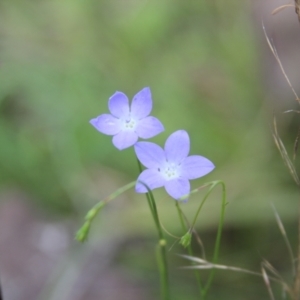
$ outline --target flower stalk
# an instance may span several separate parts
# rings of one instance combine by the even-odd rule
[[[159,238],[159,242],[157,246],[157,250],[156,253],[159,270],[160,275],[161,295],[161,300],[170,300],[169,283],[168,268],[166,248],[167,243],[164,237],[163,231],[160,223],[157,209],[155,201],[153,194],[149,188],[145,186],[147,188],[148,192],[146,196],[151,213],[155,223]],[[141,164],[139,160],[137,160],[138,162],[139,171],[142,172],[142,168]]]

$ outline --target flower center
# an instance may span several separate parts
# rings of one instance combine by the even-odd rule
[[[180,175],[180,169],[178,164],[170,163],[168,162],[165,167],[161,170],[162,174],[165,178],[167,180],[171,180],[179,177]]]
[[[126,130],[131,131],[135,130],[137,123],[137,121],[129,115],[127,117],[122,120],[122,124],[123,130]]]

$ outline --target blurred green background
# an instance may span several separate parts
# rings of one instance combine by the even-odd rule
[[[261,258],[269,259],[284,274],[290,272],[288,257],[283,240],[278,231],[270,201],[274,204],[287,226],[292,244],[296,248],[296,232],[298,192],[272,140],[272,114],[278,115],[280,132],[290,154],[297,131],[297,116],[280,114],[285,109],[292,109],[291,104],[276,106],[275,82],[267,79],[273,67],[278,67],[264,39],[259,5],[254,6],[250,1],[114,0],[109,1],[93,0],[35,0],[29,1],[1,0],[0,8],[0,190],[3,195],[12,190],[17,190],[27,197],[26,203],[41,219],[66,221],[71,237],[82,223],[83,217],[90,207],[123,185],[137,178],[138,173],[133,150],[128,149],[121,152],[114,148],[110,137],[99,134],[88,122],[93,117],[108,112],[107,103],[109,97],[117,90],[124,92],[131,98],[146,85],[151,88],[153,99],[153,115],[163,121],[166,131],[152,140],[162,145],[171,132],[180,129],[188,130],[191,140],[191,154],[199,154],[209,158],[217,166],[213,173],[192,183],[194,188],[206,182],[219,179],[224,180],[228,190],[228,203],[219,263],[260,271]],[[89,260],[91,251],[109,245],[116,253],[112,268],[117,266],[131,278],[128,286],[137,280],[143,297],[123,294],[122,299],[154,299],[159,293],[157,272],[154,260],[155,228],[143,196],[130,191],[112,202],[101,214],[91,231],[89,244],[80,245],[70,242],[68,255],[64,256],[65,265],[48,275],[56,278],[42,286],[40,299],[57,299],[54,291],[63,290],[58,299],[121,299],[108,293],[107,296],[70,296],[75,280],[67,281],[69,274],[75,277],[88,271],[76,263],[84,257]],[[245,275],[221,271],[217,273],[209,299],[265,299],[269,296],[262,280]],[[178,269],[188,263],[175,255],[184,251],[176,244],[170,251],[171,284],[173,299],[198,299],[192,272]],[[214,191],[199,219],[198,230],[206,248],[207,258],[211,260],[220,207],[221,193]],[[176,236],[182,235],[173,200],[161,189],[155,193],[163,225]],[[197,193],[183,207],[191,221],[202,195]],[[2,203],[9,203],[9,199],[2,195]],[[171,237],[169,241],[170,247],[177,240]],[[60,278],[66,283],[59,288]],[[294,97],[291,93],[287,95],[292,102]]]

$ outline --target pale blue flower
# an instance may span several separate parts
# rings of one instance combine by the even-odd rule
[[[137,179],[136,192],[141,193],[146,193],[147,189],[146,186],[151,190],[164,186],[168,194],[176,200],[180,200],[181,197],[190,193],[190,184],[189,180],[195,179],[203,176],[211,172],[215,166],[211,161],[204,157],[196,155],[188,156],[190,148],[190,140],[187,132],[183,130],[178,130],[169,136],[165,144],[165,148],[163,149],[159,146],[150,142],[139,142],[134,145],[135,152],[139,160],[147,169],[142,172]]]
[[[136,94],[133,99],[131,105],[129,105],[129,101],[127,97],[124,93],[117,91],[109,98],[108,107],[111,114],[102,114],[95,118],[90,120],[90,123],[99,131],[104,134],[113,136],[113,145],[120,150],[127,148],[135,144],[139,138],[146,139],[151,138],[165,130],[162,124],[157,118],[149,115],[152,109],[152,101],[150,88],[146,87]]]

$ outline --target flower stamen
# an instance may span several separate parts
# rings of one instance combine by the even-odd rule
[[[174,163],[172,164],[169,163],[163,171],[163,173],[166,179],[169,180],[174,179],[179,177],[179,173],[180,173],[178,169],[178,166],[175,164]]]

